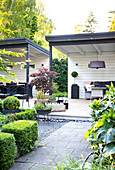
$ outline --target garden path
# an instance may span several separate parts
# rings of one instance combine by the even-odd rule
[[[91,150],[88,142],[86,141],[84,141],[84,136],[88,128],[89,129],[91,126],[91,122],[75,122],[71,121],[67,123],[63,125],[63,126],[52,133],[46,138],[42,141],[43,145],[44,146],[39,146],[29,153],[26,154],[18,158],[14,164],[13,164],[9,170],[18,170],[22,169],[23,170],[27,170],[42,169],[42,170],[46,168],[51,170],[55,165],[55,161],[58,165],[65,157],[66,162],[67,161],[67,157],[68,155],[73,156],[74,160],[78,160],[81,153],[83,158],[84,158],[93,150]]]

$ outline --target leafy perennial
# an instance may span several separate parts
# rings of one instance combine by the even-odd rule
[[[85,138],[87,138],[90,143],[91,141],[91,147],[99,152],[99,153],[102,152],[105,157],[111,156],[114,160],[115,156],[115,90],[113,85],[111,82],[111,86],[107,86],[109,89],[109,91],[106,91],[106,95],[105,95],[104,99],[100,100],[95,100],[93,104],[90,107],[92,108],[91,115],[94,121],[93,125],[92,123],[92,128],[88,130],[86,134],[85,133]]]

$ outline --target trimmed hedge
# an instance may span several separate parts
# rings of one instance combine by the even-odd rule
[[[7,115],[9,119],[10,117],[11,116],[13,120],[31,120],[36,119],[36,110],[34,109],[28,109],[26,110],[23,112],[24,111],[17,113],[15,113],[11,115],[9,114]]]
[[[7,97],[3,100],[3,108],[7,110],[15,110],[19,109],[20,105],[20,101],[17,97],[11,96]]]
[[[14,135],[12,134],[0,132],[0,170],[7,170],[14,161],[16,154],[16,148]]]
[[[22,109],[22,111],[18,113],[4,115],[0,115],[0,126],[1,126],[8,123],[12,121],[19,120],[33,120],[34,119],[35,121],[36,117],[36,110],[34,109]]]
[[[27,152],[28,152],[32,149],[33,149],[35,142],[38,138],[38,123],[36,121],[24,120],[21,120],[13,122],[7,124],[3,126],[2,127],[1,131],[4,132],[10,133],[14,134],[16,141],[16,143],[18,147],[18,152],[21,156],[22,155]]]

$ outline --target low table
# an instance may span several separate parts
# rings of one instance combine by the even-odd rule
[[[103,98],[104,96],[104,90],[106,90],[106,87],[92,87],[91,92],[91,98],[100,98],[98,97]]]

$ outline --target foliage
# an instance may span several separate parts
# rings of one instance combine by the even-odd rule
[[[21,156],[22,155],[27,152],[28,152],[32,149],[33,149],[35,142],[38,138],[38,123],[36,121],[26,120],[21,120],[13,122],[7,124],[3,126],[2,125],[1,131],[4,132],[10,133],[14,134],[16,141],[16,143],[18,147],[18,152]]]
[[[53,106],[49,105],[45,104],[47,105],[45,105],[41,103],[37,103],[39,104],[35,104],[34,107],[36,110],[52,110]]]
[[[52,69],[56,71],[56,72],[60,74],[56,76],[58,77],[55,79],[54,80],[55,84],[56,82],[58,86],[58,89],[57,90],[61,92],[65,92],[63,91],[67,92],[68,84],[68,59],[67,58],[57,59],[59,58],[54,58],[52,61]]]
[[[71,74],[72,77],[76,78],[78,75],[79,74],[75,71],[74,70]]]
[[[111,21],[111,25],[109,26],[109,30],[110,32],[115,31],[115,11],[111,11],[108,13],[112,13],[113,15],[113,17]]]
[[[15,147],[16,149],[15,143],[15,139],[13,134],[6,133],[0,132],[0,169],[3,170],[7,170],[10,166],[13,162],[14,164],[15,155],[16,157],[16,152]]]
[[[90,11],[89,15],[86,22],[84,26],[84,28],[83,32],[87,32],[91,33],[95,32],[95,30],[97,22],[95,19],[95,16],[94,16],[92,11]]]
[[[10,56],[21,57],[26,56],[22,53],[18,53],[9,51],[4,50],[6,49],[2,50],[0,48],[0,70],[1,72],[9,74],[11,77],[11,78],[15,77],[16,79],[16,75],[12,72],[7,69],[7,65],[10,65],[15,66],[21,64],[20,62],[12,62],[8,59],[5,59],[1,56]],[[0,75],[0,79],[2,82],[7,81],[11,82],[11,79],[6,76],[2,75]]]
[[[97,21],[95,20],[95,16],[94,16],[92,11],[91,10],[86,21],[83,25],[77,24],[79,25],[75,26],[75,33],[79,34],[80,33],[84,32],[91,33],[95,32],[96,30]]]
[[[75,79],[78,75],[79,74],[75,71],[74,70],[71,74],[72,77],[74,77],[74,86],[75,84]]]
[[[8,96],[10,97],[6,97],[3,102],[3,108],[7,110],[15,110],[19,109],[20,105],[20,102],[18,98],[13,96]]]
[[[13,34],[10,32],[6,34],[5,32],[4,34],[4,30],[2,32],[2,36],[5,38],[24,37],[26,37],[32,40],[33,40],[41,45],[43,45],[45,35],[47,35],[51,34],[52,30],[54,29],[54,25],[51,20],[51,19],[48,18],[44,11],[44,6],[42,2],[40,1],[37,2],[37,6],[36,4],[36,0],[12,0],[14,1],[8,0],[1,0],[1,12],[4,12],[5,10],[5,14],[3,15],[1,15],[1,22],[3,26],[3,30],[4,28],[5,30],[7,29],[13,31]]]
[[[53,90],[52,85],[52,79],[56,78],[57,73],[54,71],[49,71],[48,68],[43,67],[39,67],[38,69],[37,67],[37,72],[35,73],[33,73],[29,76],[35,78],[31,80],[29,84],[31,85],[35,85],[36,89],[39,90],[43,91],[44,93],[49,92]]]
[[[95,100],[93,104],[90,107],[92,108],[91,115],[94,121],[94,122],[92,125],[91,129],[89,129],[85,135],[85,139],[86,137],[90,143],[91,141],[91,147],[96,150],[97,150],[101,153],[102,152],[104,156],[108,157],[109,156],[115,157],[115,92],[113,84],[111,82],[111,86],[108,85],[109,91],[106,91],[106,96],[105,94],[104,100],[98,100],[100,101]]]
[[[107,160],[100,156],[95,160],[92,156],[92,158],[90,163],[85,163],[84,169],[83,167],[83,163],[81,162],[85,161],[81,159],[81,155],[79,159],[80,160],[76,160],[71,156],[66,156],[64,160],[62,160],[58,165],[54,160],[54,162],[56,165],[54,169],[61,170],[106,170],[104,169],[110,170],[114,170],[115,167],[114,160]]]
[[[56,99],[56,97],[52,95],[53,96],[51,96],[47,99],[50,101],[55,101]]]
[[[67,97],[68,93],[67,95],[67,92],[60,92],[56,93],[51,94],[56,97]]]
[[[37,99],[46,99],[46,97],[44,93],[45,92],[39,91],[37,91],[36,95]]]
[[[1,99],[0,100],[0,108],[4,107],[3,106],[3,103]]]
[[[23,109],[21,112],[17,113],[4,115],[0,114],[0,126],[1,126],[10,122],[12,122],[16,120],[16,121],[19,120],[32,120],[36,119],[36,110],[34,109]]]

